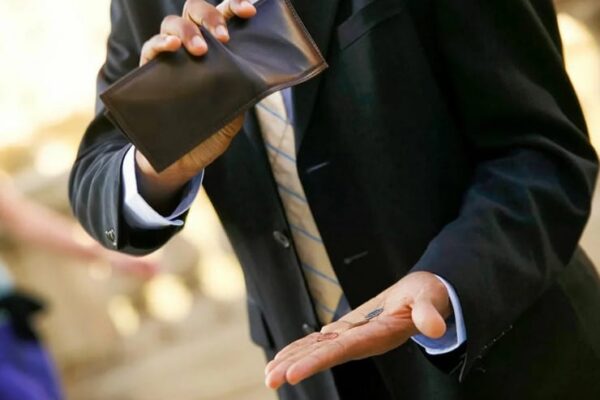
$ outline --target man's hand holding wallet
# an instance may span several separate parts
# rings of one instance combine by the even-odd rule
[[[167,16],[161,24],[161,32],[147,41],[142,48],[140,59],[140,67],[165,52],[176,52],[183,46],[191,55],[202,56],[209,50],[207,44],[198,25],[204,26],[216,39],[226,44],[230,39],[225,20],[234,16],[249,18],[256,14],[256,8],[246,0],[226,0],[215,7],[202,0],[189,0],[185,5],[183,16]],[[180,188],[218,157],[227,149],[231,141],[239,131],[243,122],[243,113],[211,136],[169,167],[158,173],[142,153],[136,150],[136,161],[140,193],[152,207],[159,211],[171,208],[171,202]]]
[[[160,212],[170,209],[169,200],[184,184],[225,151],[242,125],[244,112],[270,94],[308,80],[323,71],[327,66],[317,47],[288,0],[258,0],[253,4],[243,0],[227,0],[215,7],[203,0],[187,0],[181,16],[168,16],[163,19],[160,33],[145,43],[141,53],[140,67],[110,86],[101,96],[107,110],[106,115],[136,146],[142,196]]]

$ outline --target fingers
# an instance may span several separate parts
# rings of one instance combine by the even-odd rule
[[[159,54],[163,52],[173,52],[177,50],[181,47],[181,41],[178,37],[170,35],[158,34],[153,37],[146,42],[143,46],[141,51],[140,62],[140,66],[145,64],[149,61],[155,58]]]
[[[173,16],[167,16],[163,21],[161,25],[161,34],[175,36],[179,38],[187,50],[192,54],[198,56],[205,54],[208,49],[207,45],[202,35],[198,26],[193,22],[182,17],[171,15]]]
[[[253,17],[256,13],[256,9],[249,1],[245,0],[225,0],[216,7],[223,15],[226,20],[234,16],[237,16],[241,18],[249,18]]]
[[[324,346],[306,355],[297,358],[290,363],[285,373],[285,382],[294,385],[320,372],[349,361],[353,359],[348,351],[348,348],[343,341],[331,341]]]
[[[204,0],[188,0],[184,6],[182,17],[173,15],[165,17],[161,25],[161,35],[156,35],[144,44],[140,60],[140,65],[144,65],[162,52],[173,52],[179,49],[182,45],[192,54],[196,56],[204,55],[208,50],[207,44],[199,28],[201,26],[208,30],[214,37],[223,43],[228,42],[230,38],[226,24],[226,19],[236,16],[243,18],[250,18],[256,14],[256,8],[247,0],[224,0],[217,8]]]
[[[318,342],[317,340],[321,333],[313,333],[309,335],[295,341],[289,344],[277,353],[272,361],[268,363],[265,369],[265,373],[267,373],[273,365],[275,361],[281,360],[285,356],[292,354],[298,350],[306,347]]]
[[[198,26],[202,26],[211,32],[212,35],[219,40],[224,43],[229,40],[229,35],[227,29],[224,15],[212,5],[203,0],[188,0],[184,6],[183,15],[184,18]]]
[[[276,389],[286,382],[289,382],[287,378],[287,374],[291,366],[295,364],[297,361],[307,357],[311,357],[314,352],[321,346],[321,344],[315,343],[300,351],[298,351],[294,354],[285,357],[274,364],[266,375],[265,378],[265,383],[268,388]]]
[[[410,337],[412,323],[409,312],[406,316],[400,317],[396,316],[374,320],[355,328],[347,329],[334,339],[318,341],[320,334],[312,334],[291,344],[285,348],[267,365],[265,382],[268,387],[275,389],[285,383],[295,384],[319,372],[351,360],[377,355],[385,352],[402,344]]]
[[[209,30],[213,36],[225,44],[229,39],[229,35],[226,24],[226,20],[234,16],[242,18],[252,18],[256,13],[256,8],[247,0],[225,0],[216,7],[203,0],[188,0],[184,6],[183,17],[193,22],[198,26],[202,26]]]
[[[424,291],[416,298],[412,308],[412,319],[417,329],[424,335],[434,339],[442,337],[446,331],[446,324],[442,316],[434,304],[433,300],[430,293]]]
[[[276,389],[286,382],[295,384],[309,376],[314,374],[322,370],[341,363],[347,360],[347,353],[339,337],[335,340],[319,342],[315,340],[311,341],[302,341],[302,345],[287,352],[277,359],[269,363],[266,373],[265,384],[271,388]]]

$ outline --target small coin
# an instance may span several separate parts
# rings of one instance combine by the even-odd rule
[[[328,333],[322,333],[317,339],[318,342],[326,341],[327,340],[331,340],[336,338],[340,335],[338,333],[334,332],[330,332]]]
[[[356,322],[352,322],[344,320],[340,320],[340,322],[343,322],[349,325],[349,329],[355,328],[366,324],[371,320],[380,315],[383,311],[383,307],[374,310],[370,312],[363,317],[365,318],[361,320]]]
[[[370,320],[378,316],[384,311],[383,306],[372,311],[365,315],[365,320],[369,321]]]

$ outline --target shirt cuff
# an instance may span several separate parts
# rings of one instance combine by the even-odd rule
[[[139,193],[138,189],[136,172],[135,157],[135,147],[132,145],[126,154],[122,164],[122,176],[124,197],[123,206],[123,211],[125,220],[130,227],[138,229],[159,229],[172,226],[182,226],[184,222],[179,217],[189,209],[199,190],[203,179],[204,171],[201,172],[189,182],[187,186],[184,188],[181,201],[174,211],[169,216],[163,216],[151,207]]]
[[[453,309],[453,315],[446,320],[447,329],[445,335],[437,339],[433,339],[421,334],[413,336],[412,340],[424,348],[426,352],[431,355],[439,355],[448,353],[456,349],[466,341],[467,337],[465,325],[460,302],[457,294],[453,287],[444,279],[436,275],[436,276],[446,287]]]

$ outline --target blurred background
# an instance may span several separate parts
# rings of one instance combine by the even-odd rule
[[[203,193],[193,207],[184,232],[152,257],[161,262],[163,273],[147,281],[117,274],[107,265],[100,263],[85,265],[67,258],[32,249],[25,244],[13,242],[0,230],[0,256],[10,268],[19,286],[46,299],[51,307],[37,320],[39,329],[57,364],[69,400],[177,400],[273,399],[274,395],[263,387],[263,353],[249,341],[244,304],[244,284],[239,267],[207,198]],[[67,178],[81,135],[92,116],[95,75],[105,56],[105,43],[109,28],[109,0],[80,1],[76,0],[1,0],[0,6],[0,178],[9,180],[28,196],[71,218],[67,198]],[[600,150],[600,3],[596,0],[556,0],[568,68],[587,117],[593,143]],[[600,265],[600,201],[597,197],[593,215],[583,238],[583,245],[596,263]],[[81,241],[88,240],[80,229],[73,229],[72,236]]]

